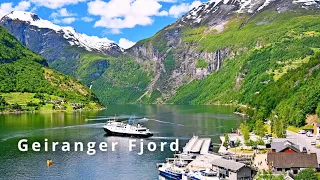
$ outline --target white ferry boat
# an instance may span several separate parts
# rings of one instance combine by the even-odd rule
[[[134,137],[147,138],[153,136],[149,129],[146,128],[139,124],[134,125],[130,123],[130,122],[134,121],[130,118],[129,120],[129,123],[124,123],[125,122],[117,121],[115,117],[114,120],[110,121],[109,121],[103,126],[104,130],[108,135],[123,136]]]

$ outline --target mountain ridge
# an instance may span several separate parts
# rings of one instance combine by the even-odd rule
[[[71,46],[76,46],[84,48],[88,51],[95,51],[101,53],[108,53],[108,50],[113,49],[114,49],[120,52],[119,53],[123,51],[124,50],[117,45],[117,44],[112,41],[107,39],[108,38],[100,38],[96,36],[89,36],[85,34],[81,34],[76,32],[76,31],[73,27],[69,26],[61,26],[54,24],[50,21],[41,19],[39,16],[33,13],[21,11],[13,11],[9,14],[4,16],[0,21],[0,23],[5,23],[5,22],[10,20],[15,21],[21,21],[26,23],[30,25],[30,26],[34,26],[41,29],[49,29],[54,31],[57,33],[61,33],[64,38],[69,42]]]
[[[94,94],[86,87],[77,80],[70,77],[66,76],[47,67],[46,59],[32,52],[12,36],[7,30],[0,26],[0,101],[0,112],[19,111],[50,110],[72,110],[80,108],[91,110],[101,108],[100,104]]]

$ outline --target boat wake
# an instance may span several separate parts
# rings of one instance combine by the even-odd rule
[[[115,117],[113,116],[97,116],[93,118],[86,118],[85,120],[86,122],[91,121],[103,121],[110,120],[114,120]],[[121,115],[116,117],[118,120],[127,119],[128,119],[132,116],[125,115]],[[139,117],[135,116],[135,118],[139,118],[135,120],[140,120],[138,119],[142,117]]]
[[[0,142],[4,142],[10,139],[21,138],[25,137],[29,137],[33,135],[35,133],[37,133],[50,130],[54,130],[67,129],[75,128],[92,127],[97,127],[101,128],[101,126],[105,123],[96,123],[94,124],[89,124],[77,125],[61,127],[57,127],[47,128],[32,130],[25,132],[17,134],[12,135],[8,135],[8,136],[2,138]]]
[[[148,119],[154,121],[161,123],[168,124],[169,124],[177,126],[185,126],[182,124],[176,123],[164,121],[159,120],[155,119]]]

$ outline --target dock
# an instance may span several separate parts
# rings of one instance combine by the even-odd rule
[[[209,154],[209,151],[211,144],[212,143],[210,138],[200,138],[197,136],[193,136],[188,142],[183,149],[183,152],[186,153],[203,154]]]
[[[206,155],[204,154],[209,154],[209,150],[211,145],[211,139],[210,138],[206,138],[202,140],[204,140],[204,141],[201,148],[200,154]]]

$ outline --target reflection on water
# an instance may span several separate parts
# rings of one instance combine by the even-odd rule
[[[141,156],[137,155],[139,151],[138,147],[131,152],[128,149],[129,138],[124,137],[106,136],[102,128],[105,120],[116,115],[122,119],[135,115],[137,119],[146,117],[148,120],[144,119],[139,122],[151,129],[154,133],[154,137],[144,140],[145,145],[149,142],[155,142],[159,144],[162,142],[171,142],[178,138],[180,143],[180,149],[192,135],[198,135],[204,137],[211,137],[214,143],[219,143],[219,135],[236,127],[241,123],[242,119],[232,114],[234,107],[204,106],[184,106],[162,105],[121,105],[119,106],[109,106],[107,110],[97,112],[65,113],[28,114],[12,115],[0,115],[0,178],[9,179],[121,179],[132,179],[133,176],[137,179],[158,179],[156,163],[162,162],[173,154],[167,147],[163,153],[159,150],[152,152],[146,152]],[[117,151],[98,152],[93,156],[86,155],[86,151],[82,152],[63,152],[59,149],[55,152],[47,151],[35,152],[31,151],[25,152],[19,152],[17,146],[17,142],[25,137],[30,142],[40,141],[42,144],[46,138],[51,142],[56,141],[61,142],[66,141],[71,143],[80,141],[84,143],[91,142],[106,142],[110,144],[113,142],[118,142]],[[53,165],[50,169],[46,165],[46,159],[53,159]]]

